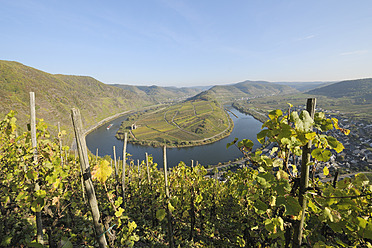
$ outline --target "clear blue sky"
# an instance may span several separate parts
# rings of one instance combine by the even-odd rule
[[[330,81],[372,77],[372,0],[313,0],[309,1],[295,0],[188,0],[181,1],[163,0],[104,0],[0,0],[0,59],[16,61],[47,72],[54,73],[91,76],[105,83],[114,83],[144,85],[162,85],[187,86],[232,83],[247,80],[286,81]]]

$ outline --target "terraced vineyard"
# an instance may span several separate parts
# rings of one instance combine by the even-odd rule
[[[118,139],[123,139],[125,131],[130,133],[129,140],[133,143],[156,146],[166,144],[169,146],[189,146],[200,145],[213,142],[229,135],[233,127],[233,124],[228,114],[214,101],[194,100],[183,102],[178,104],[148,112],[133,115],[123,122],[116,136]]]

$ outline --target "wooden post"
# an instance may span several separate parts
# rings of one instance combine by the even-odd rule
[[[166,150],[166,146],[164,146],[163,149],[163,165],[164,175],[165,185],[166,203],[168,219],[168,233],[169,243],[169,247],[173,248],[174,246],[173,234],[172,221],[172,213],[170,209],[169,210],[169,206],[170,200],[169,202],[170,197],[168,181],[167,176],[167,161]]]
[[[194,160],[191,160],[191,167],[194,167]]]
[[[151,185],[151,180],[149,168],[149,163],[148,154],[146,151],[145,156],[146,154],[146,160],[147,172],[148,180],[148,184]]]
[[[141,181],[140,174],[140,161],[141,160],[137,159],[138,174],[138,185],[140,190],[140,186],[141,182],[140,179]]]
[[[123,204],[121,205],[125,206],[125,180],[126,172],[125,174],[126,166],[126,157],[127,141],[127,133],[125,133],[124,143],[123,150],[123,160],[122,177],[122,188]]]
[[[114,160],[115,172],[116,178],[118,175],[118,170],[116,158],[116,150],[114,145],[113,148]]]
[[[31,117],[30,115],[31,121],[30,119],[31,137],[32,146],[34,149],[34,159],[35,167],[38,163],[38,154],[37,147],[36,126],[36,121],[35,100],[35,96],[34,92],[30,92],[30,111]],[[36,215],[37,235],[37,242],[43,245],[44,244],[43,235],[43,228],[42,221],[41,212],[36,212],[35,215]],[[40,190],[40,186],[36,181],[35,186],[35,191],[36,191]]]
[[[300,247],[302,242],[302,236],[304,220],[306,210],[307,206],[307,201],[305,195],[308,187],[309,175],[309,166],[311,155],[311,149],[312,143],[310,140],[303,148],[302,156],[301,171],[300,183],[299,202],[302,208],[302,216],[300,221],[296,222],[293,239],[293,247]],[[308,98],[307,101],[307,106],[306,110],[310,115],[312,119],[314,119],[316,100],[315,98]]]
[[[77,109],[72,108],[71,113],[75,134],[77,146],[79,154],[81,169],[83,176],[86,191],[92,212],[94,225],[96,234],[96,238],[98,245],[102,248],[107,246],[106,238],[103,232],[100,222],[100,215],[97,201],[94,188],[91,177],[90,169],[87,150],[86,141],[84,135],[80,113],[81,112]]]
[[[64,164],[63,160],[62,149],[62,142],[61,135],[62,137],[60,127],[60,122],[58,122],[58,139],[59,141],[60,153],[61,164],[62,168]]]

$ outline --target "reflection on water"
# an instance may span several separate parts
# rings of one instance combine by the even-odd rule
[[[217,164],[220,162],[226,162],[242,156],[241,152],[237,148],[233,147],[226,149],[226,144],[232,141],[236,138],[243,139],[247,138],[252,140],[255,144],[255,148],[257,148],[259,143],[256,138],[256,134],[261,130],[261,123],[252,117],[242,113],[234,109],[230,109],[238,118],[230,113],[230,115],[234,122],[234,128],[230,136],[214,143],[202,146],[183,148],[171,148],[167,149],[167,162],[169,167],[172,167],[176,165],[181,161],[185,162],[187,165],[191,165],[191,160],[198,161],[201,165]],[[116,146],[116,156],[122,158],[123,141],[115,139],[115,135],[120,126],[122,121],[128,117],[124,116],[100,127],[87,135],[86,140],[88,148],[95,155],[97,148],[99,156],[109,155],[113,157],[113,146]],[[163,163],[162,148],[156,148],[144,146],[128,144],[127,148],[127,152],[133,155],[129,158],[136,160],[138,159],[145,160],[145,153],[152,154],[154,161],[160,165]],[[108,131],[107,126],[111,123],[113,124]]]

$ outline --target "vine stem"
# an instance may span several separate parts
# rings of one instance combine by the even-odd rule
[[[311,148],[312,144],[311,139],[303,148],[302,158],[301,171],[300,186],[299,199],[299,203],[302,209],[302,215],[300,221],[296,222],[294,231],[293,240],[293,247],[297,248],[301,246],[302,240],[302,236],[305,214],[307,206],[307,200],[305,196],[309,183],[309,166],[311,155]],[[314,119],[316,100],[315,98],[308,98],[307,101],[307,110],[310,115],[312,119]]]

